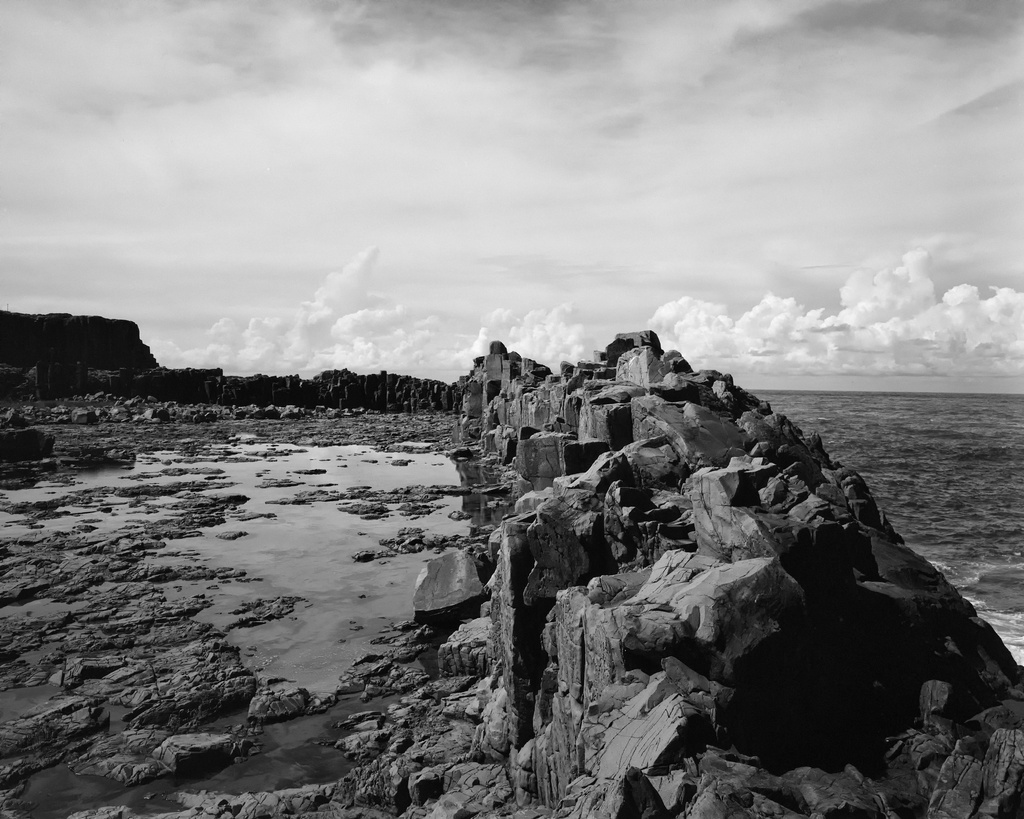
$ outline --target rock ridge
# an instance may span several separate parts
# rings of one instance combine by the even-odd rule
[[[562,363],[557,374],[494,343],[464,380],[465,396],[456,434],[514,469],[518,483],[516,514],[506,517],[490,540],[491,695],[472,752],[505,764],[519,811],[542,806],[558,817],[688,816],[1017,816],[1024,776],[1021,670],[993,630],[935,568],[905,546],[857,472],[831,459],[820,441],[716,370],[695,371],[677,351],[663,351],[655,333],[622,333],[591,362]]]
[[[148,346],[141,341],[138,325],[132,321],[94,316],[77,316],[63,313],[47,314],[26,314],[0,310],[0,362],[14,367],[31,368],[42,362],[47,367],[75,368],[82,366],[87,368],[113,370],[120,368],[146,369],[156,367],[157,363]]]
[[[382,411],[453,410],[462,399],[456,384],[386,372],[357,374],[346,369],[327,370],[309,379],[294,375],[226,376],[221,368],[167,368],[159,366],[147,345],[142,342],[137,324],[127,320],[65,314],[26,314],[0,311],[0,398],[19,400],[49,400],[102,394],[112,400],[145,397],[164,402],[229,406],[294,406],[302,408],[361,409]]]

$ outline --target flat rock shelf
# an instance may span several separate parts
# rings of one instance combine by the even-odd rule
[[[508,505],[494,482],[499,470],[449,459],[435,430],[451,427],[451,415],[416,421],[407,416],[356,415],[341,421],[254,423],[65,426],[53,429],[59,442],[52,459],[9,466],[17,487],[0,491],[0,801],[6,816],[63,817],[92,807],[119,805],[145,815],[183,809],[175,793],[300,788],[337,779],[352,767],[354,754],[337,745],[352,732],[349,716],[388,708],[404,692],[437,678],[436,648],[452,627],[413,623],[412,589],[429,555],[478,549]]]

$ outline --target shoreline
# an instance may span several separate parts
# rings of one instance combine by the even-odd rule
[[[18,472],[23,483],[28,474],[41,479],[40,490],[4,489],[4,507],[21,497],[51,493],[49,497],[76,497],[71,516],[52,517],[61,507],[36,510],[44,516],[35,526],[46,526],[33,538],[31,529],[21,527],[19,537],[3,539],[5,575],[10,567],[10,552],[26,546],[33,540],[40,541],[32,548],[35,560],[43,559],[47,550],[46,543],[56,540],[65,548],[74,539],[98,538],[97,544],[117,542],[119,534],[135,540],[128,517],[134,507],[139,521],[147,518],[139,511],[165,497],[175,504],[213,493],[229,497],[238,493],[240,486],[232,475],[240,469],[247,470],[251,499],[237,506],[207,506],[203,511],[204,521],[191,517],[182,527],[164,524],[163,536],[171,536],[164,547],[147,549],[138,566],[163,566],[162,574],[141,582],[147,589],[147,596],[159,596],[171,606],[184,605],[194,626],[186,626],[186,620],[178,620],[179,627],[202,631],[214,627],[213,635],[220,633],[226,636],[225,646],[234,646],[241,668],[247,668],[256,684],[268,679],[272,687],[281,687],[272,680],[281,676],[294,678],[299,670],[299,687],[316,692],[311,684],[301,685],[303,672],[286,660],[283,666],[260,648],[246,649],[255,640],[257,645],[270,646],[296,631],[294,626],[286,626],[279,637],[273,637],[274,630],[296,616],[309,617],[302,608],[314,605],[309,600],[296,602],[297,614],[290,614],[287,606],[279,610],[263,608],[256,624],[224,631],[226,624],[246,618],[229,615],[231,594],[225,606],[214,602],[232,588],[240,601],[252,597],[254,589],[259,589],[258,600],[269,594],[272,601],[282,591],[280,579],[270,587],[256,574],[238,571],[238,566],[253,564],[253,548],[274,550],[273,542],[260,548],[257,529],[264,513],[285,515],[293,510],[303,513],[304,526],[309,527],[309,515],[314,513],[326,523],[331,520],[344,521],[348,531],[356,530],[365,533],[358,538],[372,545],[379,553],[368,566],[391,571],[399,564],[404,565],[405,581],[389,581],[393,589],[376,604],[371,601],[381,594],[364,585],[350,592],[353,598],[370,596],[370,611],[399,613],[398,624],[411,618],[412,583],[425,556],[417,551],[443,550],[459,544],[471,544],[470,536],[454,534],[473,526],[474,517],[487,518],[483,506],[489,496],[476,497],[458,486],[459,476],[457,467],[443,455],[445,435],[438,430],[451,424],[451,416],[422,417],[414,421],[406,416],[396,425],[396,418],[368,413],[340,420],[312,419],[285,421],[231,421],[212,424],[150,423],[142,424],[48,425],[42,428],[57,431],[59,443],[49,461],[6,465],[3,472]],[[421,513],[408,516],[399,511],[400,506],[409,502],[410,496],[403,491],[400,498],[390,487],[401,488],[408,484],[410,475],[437,474],[440,463],[445,465],[441,471],[455,484],[424,497],[427,503],[452,509],[452,519],[445,517],[428,525],[434,532],[448,532],[432,547],[420,543],[407,553],[378,545],[378,540],[387,541],[390,533],[425,521],[431,510],[426,508],[412,510]],[[295,506],[272,505],[276,496],[288,498],[290,493],[339,491],[337,484],[332,490],[314,485],[347,479],[349,471],[360,473],[374,470],[380,475],[373,482],[383,494],[385,514],[363,519],[341,508],[314,498]],[[36,619],[55,606],[72,615],[91,611],[89,599],[62,592],[57,585],[14,592],[20,599],[0,610],[5,617],[18,616]],[[381,641],[384,650],[396,637],[405,639],[406,631],[394,631],[394,617],[360,615],[353,609],[346,627],[356,642],[339,646],[341,657],[349,657],[338,670],[348,668],[371,648],[374,640]],[[51,773],[66,769],[61,762],[58,768],[44,767],[43,772],[29,779],[27,794],[19,794],[19,781],[8,778],[0,790],[5,808],[16,811],[23,796],[29,800],[49,790],[69,787],[75,781],[71,773]],[[333,694],[325,703],[325,713],[335,722],[350,714],[396,700],[398,695],[383,688],[383,701],[377,695],[364,704],[356,694]],[[438,637],[426,637],[427,641],[417,640],[403,651],[403,660],[436,678],[436,656]],[[316,723],[317,717],[288,714],[294,721],[269,724],[265,730],[293,735],[296,730],[309,741],[321,735],[335,743],[346,734],[345,730],[332,730],[325,734],[323,728],[300,728],[303,723]],[[190,785],[193,780],[161,780],[131,786],[136,795],[128,797],[130,803],[150,814],[155,803],[145,796],[156,791],[168,793]],[[252,735],[252,721],[246,726],[246,714],[251,704],[247,700],[240,703],[243,710],[233,712],[242,717],[241,722],[225,723],[225,717],[213,715],[213,722],[201,718],[197,727],[210,727],[216,733],[221,729],[234,736],[249,736],[262,743],[263,729]],[[0,697],[10,703],[3,715],[5,723],[29,709],[21,707],[46,702],[51,696],[63,693],[59,687],[44,685],[37,689],[39,695],[21,703],[2,692]],[[314,754],[310,759],[320,759],[319,770],[326,774],[330,767],[326,760],[335,759],[339,771],[352,765],[336,749],[328,748]],[[350,545],[345,547],[342,567],[351,576],[342,582],[351,587],[365,564],[351,562],[358,546]],[[225,768],[228,778],[214,776],[210,783],[231,783],[233,769],[254,784],[259,779],[258,774],[245,774],[246,764]],[[292,763],[283,762],[281,786],[306,786],[309,781],[309,774],[291,776],[286,772]],[[69,805],[66,811],[52,803],[52,797],[46,797],[51,800],[47,808],[23,815],[62,817],[74,812],[75,806]],[[302,759],[309,756],[298,740],[290,740],[286,754]],[[252,531],[236,540],[209,540],[216,535],[247,528]],[[322,528],[304,537],[313,541],[337,540],[337,536]],[[228,552],[202,555],[193,547],[207,541]],[[234,511],[248,508],[247,514],[257,516],[249,521],[232,522]],[[110,735],[114,736],[125,729],[124,716],[111,722]],[[131,495],[111,503],[107,494],[111,487]],[[105,581],[97,589],[123,592],[126,587]],[[109,699],[99,705],[112,714],[128,710],[112,706]],[[84,684],[71,681],[69,692],[82,690],[92,684],[86,679]],[[6,770],[13,756],[7,751],[0,760],[0,770]],[[258,769],[268,764],[261,755],[249,757]],[[46,603],[50,594],[69,601],[65,604]],[[88,532],[76,531],[95,527],[100,518],[107,518],[108,524]],[[113,798],[119,786],[113,783],[102,792]],[[190,536],[197,521],[204,535],[200,538]],[[74,656],[70,649],[61,656],[63,667]],[[269,485],[266,490],[251,491],[260,480]],[[327,625],[333,618],[326,612],[317,616]],[[50,749],[57,756],[66,755],[67,747]],[[7,688],[8,692],[32,692],[33,688]],[[104,735],[103,724],[99,723],[93,737]],[[164,495],[161,486],[177,490],[170,496]],[[162,517],[166,514],[161,508],[148,517]],[[183,571],[182,559],[193,564],[188,571]],[[131,449],[135,459],[124,458],[125,449]],[[219,524],[215,517],[218,512],[227,513]],[[318,654],[315,632],[311,650]],[[31,509],[21,508],[19,513],[33,515]],[[12,531],[9,523],[4,522],[5,534]],[[96,553],[95,547],[86,546],[86,552]],[[335,688],[342,687],[334,672]],[[218,710],[231,709],[230,701]],[[164,801],[164,811],[174,806]],[[316,446],[304,455],[304,447]],[[266,497],[272,504],[261,501],[258,497]],[[92,804],[110,804],[102,799]],[[135,581],[135,592],[139,592],[139,581]],[[71,554],[81,550],[72,545]],[[219,608],[223,613],[211,616]],[[20,507],[32,506],[21,501]],[[272,475],[283,476],[270,481]],[[311,457],[321,462],[312,464]],[[313,675],[322,678],[322,671]]]
[[[967,760],[957,740],[972,737],[979,783],[995,750],[1024,737],[1024,697],[1018,667],[993,631],[928,563],[904,547],[859,474],[831,460],[820,443],[718,372],[693,372],[679,354],[663,354],[644,334],[626,334],[609,346],[609,359],[554,374],[493,346],[468,379],[453,457],[471,465],[477,440],[484,458],[514,469],[516,512],[477,531],[477,544],[461,544],[487,585],[483,614],[450,633],[411,621],[344,675],[335,700],[360,691],[371,703],[336,746],[357,766],[334,781],[265,794],[177,794],[176,802],[188,810],[268,811],[284,817],[310,809],[336,817],[517,817],[713,816],[737,799],[752,815],[830,815],[828,806],[855,805],[867,815],[917,816],[964,797],[952,771]],[[253,422],[260,437],[294,423],[281,440],[297,446],[349,443],[336,419]],[[378,443],[401,452],[414,416],[360,416]],[[255,697],[271,709],[306,708],[311,697],[285,685]],[[413,673],[406,663],[425,653],[430,638],[441,642],[441,676]],[[448,601],[450,575],[424,573],[431,597]],[[85,431],[93,457],[118,436]],[[358,511],[369,517],[381,512],[380,500],[359,497]],[[216,421],[195,437],[210,442],[223,434]],[[377,694],[395,695],[386,709],[371,710]],[[399,507],[429,515],[428,502]],[[422,547],[422,534],[394,540]],[[430,562],[447,566],[458,548]],[[432,452],[445,449],[435,428]],[[79,819],[107,817],[87,810]],[[483,598],[470,589],[467,605]]]

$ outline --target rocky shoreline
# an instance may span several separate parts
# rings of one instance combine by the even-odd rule
[[[166,797],[181,807],[159,813],[130,806],[66,810],[77,819],[161,817],[556,817],[1017,817],[1024,788],[1024,695],[1019,668],[994,631],[930,564],[905,547],[856,471],[832,460],[818,440],[716,371],[696,371],[649,332],[621,334],[591,362],[564,363],[557,374],[494,343],[462,383],[462,414],[316,414],[191,424],[151,416],[129,423],[52,423],[52,409],[18,410],[24,426],[56,434],[49,456],[4,467],[2,511],[39,522],[40,530],[0,541],[3,691],[38,691],[41,701],[0,723],[0,816],[30,817],[23,784],[57,762],[130,785],[232,765],[245,768],[267,723],[322,712],[336,715],[338,775],[319,784],[241,794],[182,789]],[[495,526],[479,525],[459,537],[408,525],[357,561],[437,550],[409,595],[416,618],[391,624],[373,648],[355,659],[331,692],[263,679],[222,630],[198,618],[209,598],[166,592],[175,582],[245,583],[239,572],[198,562],[173,547],[190,533],[245,518],[245,500],[196,457],[211,447],[237,447],[242,431],[254,445],[332,446],[357,443],[396,453],[411,440],[448,453],[469,477],[485,462],[506,472],[475,487],[483,505],[511,487],[516,508]],[[161,480],[125,487],[125,502],[144,504],[165,496],[178,506],[171,521],[112,534],[103,530],[104,509],[83,496],[63,505],[85,510],[80,525],[53,535],[45,522],[68,511],[45,501],[17,504],[17,492],[86,465],[113,465],[169,449],[183,457]],[[310,485],[297,503],[330,503],[372,522],[375,514],[427,520],[443,491],[379,489],[354,493]],[[276,596],[238,610],[239,623],[287,617],[300,601]],[[210,724],[243,706],[245,721],[212,731]],[[51,600],[21,617],[13,609]]]

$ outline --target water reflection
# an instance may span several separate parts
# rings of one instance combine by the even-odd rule
[[[461,485],[475,490],[463,496],[462,503],[462,512],[469,517],[472,530],[498,525],[506,514],[510,513],[514,506],[505,488],[499,482],[502,476],[502,469],[494,465],[473,460],[452,461],[458,473]]]
[[[250,499],[223,522],[204,527],[201,536],[174,543],[146,560],[176,566],[187,560],[248,572],[250,582],[179,580],[159,588],[159,594],[172,601],[203,594],[211,604],[195,618],[223,629],[236,618],[235,609],[252,599],[294,595],[303,598],[293,616],[230,631],[226,640],[243,650],[246,664],[266,676],[287,679],[312,691],[329,691],[356,656],[374,648],[370,641],[384,633],[391,621],[410,618],[414,581],[429,554],[401,554],[366,563],[352,562],[356,551],[373,548],[411,522],[444,536],[495,526],[512,507],[499,467],[477,461],[449,461],[435,454],[388,454],[365,447],[237,447],[188,456],[171,451],[141,457],[132,469],[96,469],[75,473],[74,491],[59,486],[62,512],[96,519],[94,539],[106,532],[142,532],[145,513],[176,514],[169,506],[183,499],[176,496],[145,495],[146,507],[127,506],[116,493],[125,486],[159,486],[218,477]],[[266,728],[263,754],[194,782],[168,778],[127,789],[102,777],[77,776],[62,764],[29,778],[23,798],[36,803],[36,819],[53,819],[67,815],[69,805],[78,809],[110,804],[129,805],[142,815],[180,808],[160,797],[182,787],[240,791],[332,780],[345,770],[348,764],[332,746],[317,744],[324,737],[333,741],[340,732],[327,730],[332,719],[367,707],[356,699],[336,705],[329,717],[309,717]],[[341,493],[363,485],[380,492],[418,485],[451,487],[455,482],[452,467],[467,494],[457,497],[439,493],[435,510],[409,520],[394,509],[382,519],[369,519],[345,512],[334,502],[282,503],[319,485]],[[15,690],[0,697],[0,717],[9,719],[60,691],[50,686]],[[54,616],[87,607],[87,601],[61,602],[40,598],[6,610],[5,615]],[[26,536],[36,524],[50,533],[68,525],[67,515],[38,522],[0,512],[0,522],[8,536]],[[58,493],[40,488],[19,490],[18,502],[52,499]],[[112,708],[112,734],[123,729],[123,709]],[[295,486],[262,485],[264,478],[295,478]],[[200,471],[199,463],[214,463],[221,474],[212,476]],[[245,535],[228,541],[216,535],[242,529]],[[245,716],[231,715],[218,724],[241,723]],[[433,673],[432,656],[420,660]],[[409,461],[396,469],[393,460]],[[114,591],[105,585],[96,592]]]

